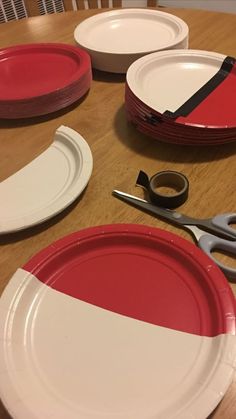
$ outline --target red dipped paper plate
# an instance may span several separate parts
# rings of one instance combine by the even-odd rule
[[[0,118],[16,118],[40,115],[55,111],[69,105],[79,99],[89,89],[91,82],[91,64],[89,55],[80,48],[70,45],[58,43],[37,43],[33,44],[19,45],[0,50]]]
[[[201,250],[182,238],[162,230],[139,225],[117,224],[86,229],[61,239],[40,252],[13,275],[0,300],[0,363],[1,369],[0,392],[3,402],[12,417],[16,419],[68,418],[73,419],[90,419],[203,418],[210,414],[224,395],[233,377],[236,357],[235,316],[235,299],[223,274]]]
[[[126,79],[128,87],[141,103],[143,103],[158,113],[160,118],[167,119],[170,123],[175,122],[186,129],[190,127],[209,129],[221,129],[236,128],[236,118],[235,114],[236,98],[236,62],[235,58],[226,56],[218,53],[198,50],[183,50],[172,50],[153,53],[140,58],[131,65],[128,70]]]

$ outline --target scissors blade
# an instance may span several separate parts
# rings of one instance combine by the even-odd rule
[[[172,210],[166,209],[152,204],[147,201],[129,194],[127,193],[116,190],[113,190],[112,194],[123,201],[136,207],[157,217],[161,217],[170,221],[174,223],[184,225],[186,221],[182,218],[182,214],[176,212]]]
[[[223,231],[217,227],[212,225],[211,219],[203,220],[193,218],[169,209],[163,208],[152,204],[147,201],[124,192],[116,190],[113,190],[112,194],[118,198],[131,205],[151,214],[156,217],[160,217],[173,223],[179,225],[181,225],[185,228],[190,230],[194,234],[190,227],[191,226],[196,226],[202,228],[203,232],[207,232],[227,240],[235,241],[235,235]]]

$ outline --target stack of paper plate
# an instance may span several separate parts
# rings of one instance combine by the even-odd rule
[[[216,145],[234,142],[236,138],[236,62],[235,58],[212,52],[196,50],[174,50],[154,53],[141,58],[131,65],[127,72],[125,102],[128,119],[134,123],[138,130],[159,140],[172,143],[194,145]]]
[[[86,52],[76,47],[64,44],[46,43],[48,44],[34,44],[22,45],[6,48],[0,50],[0,118],[24,118],[47,114],[66,107],[79,99],[89,90],[92,78],[90,57]]]
[[[114,10],[106,12],[90,17],[77,26],[74,32],[75,41],[90,54],[92,61],[92,66],[97,69],[110,72],[119,73],[125,73],[130,65],[137,59],[151,52],[168,49],[188,47],[188,36],[189,32],[187,24],[182,20],[175,16],[161,11],[145,9],[125,9],[121,10]]]

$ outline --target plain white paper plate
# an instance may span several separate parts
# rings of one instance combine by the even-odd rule
[[[0,184],[0,234],[14,232],[30,227],[43,222],[59,213],[71,204],[82,192],[85,188],[88,182],[92,172],[93,162],[91,151],[88,144],[82,136],[71,128],[64,126],[60,126],[55,133],[54,140],[47,150],[23,168],[2,182]]]
[[[187,24],[179,18],[171,14],[155,10],[143,9],[119,9],[102,13],[91,17],[82,22],[75,28],[74,37],[76,43],[90,54],[92,61],[92,66],[98,69],[118,73],[125,73],[131,63],[143,55],[160,50],[176,48],[188,48],[188,36],[189,30]]]

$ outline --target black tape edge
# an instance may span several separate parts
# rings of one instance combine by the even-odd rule
[[[175,171],[170,171],[173,173],[177,176],[180,176],[185,182],[185,187],[180,191],[176,194],[172,195],[162,195],[152,189],[151,184],[151,180],[155,178],[158,175],[163,174],[171,172],[169,171],[165,171],[159,172],[153,175],[150,180],[148,176],[144,171],[140,170],[136,182],[136,186],[141,186],[147,191],[149,199],[152,203],[165,208],[174,209],[180,206],[187,200],[189,191],[189,182],[186,176],[181,173]]]
[[[144,171],[140,170],[139,174],[136,181],[136,186],[140,186],[146,189],[147,190],[149,190],[149,185],[150,181],[148,176]]]
[[[213,91],[225,80],[231,71],[233,67],[236,62],[235,58],[227,56],[224,60],[218,72],[204,85],[182,105],[174,112],[172,112],[167,110],[162,114],[172,119],[176,119],[181,116],[187,116]]]
[[[185,203],[188,197],[189,191],[188,187],[178,195],[170,196],[162,196],[159,194],[154,194],[154,193],[150,191],[150,198],[151,202],[161,207],[170,209],[174,209],[180,206],[184,203]]]

